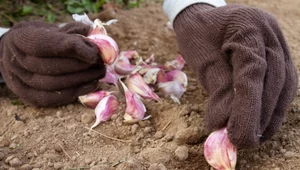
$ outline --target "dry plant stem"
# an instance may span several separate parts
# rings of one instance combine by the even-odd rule
[[[169,121],[162,129],[161,131],[163,131],[170,125],[171,121]]]
[[[71,156],[67,153],[63,147],[63,146],[58,143],[57,142],[58,145],[66,155],[70,160],[72,160]]]
[[[15,119],[13,118],[9,120],[1,129],[0,133],[1,137],[3,134],[4,136],[5,130],[8,126],[11,122],[12,124],[12,121]]]
[[[131,141],[129,140],[123,140],[111,137],[103,134],[95,130],[91,129],[87,127],[83,127],[86,129],[90,131],[92,131],[100,135],[101,136],[102,136],[108,139],[117,141],[125,143],[129,143]]]

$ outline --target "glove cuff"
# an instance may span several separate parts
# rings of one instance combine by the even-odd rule
[[[227,3],[223,0],[180,0],[182,1],[176,0],[164,0],[163,7],[165,13],[168,17],[172,25],[174,20],[179,13],[187,7],[196,3],[203,3],[211,5],[215,7],[225,6],[226,4]]]

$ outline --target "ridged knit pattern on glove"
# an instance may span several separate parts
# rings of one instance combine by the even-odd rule
[[[25,102],[32,105],[45,107],[50,106],[56,106],[66,104],[76,100],[78,96],[92,91],[97,88],[97,80],[104,77],[106,70],[102,60],[99,54],[97,46],[83,37],[89,33],[90,27],[80,23],[68,23],[64,28],[59,28],[54,25],[41,22],[23,22],[16,25],[2,37],[0,44],[0,70],[5,81],[9,89],[18,96]]]
[[[257,146],[262,142],[272,137],[281,125],[286,110],[296,93],[298,80],[296,70],[293,64],[288,47],[282,32],[275,18],[269,14],[259,9],[237,5],[228,5],[223,7],[215,8],[205,4],[195,4],[183,10],[175,19],[174,24],[174,28],[178,41],[180,50],[184,58],[187,62],[196,72],[203,87],[210,94],[209,103],[205,114],[208,129],[212,131],[227,126],[231,142],[239,148],[251,148]]]

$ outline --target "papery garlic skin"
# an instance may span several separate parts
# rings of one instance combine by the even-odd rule
[[[105,90],[100,90],[102,91],[93,92],[86,94],[88,95],[83,95],[78,97],[80,102],[84,105],[92,109],[95,109],[97,105],[100,101],[102,99],[106,96],[110,95],[113,92],[109,92]]]
[[[218,170],[234,170],[236,165],[237,159],[237,151],[236,147],[232,144],[228,138],[227,128],[223,128],[223,129],[218,130],[211,133],[205,142],[204,147],[204,155],[207,162],[213,167]]]
[[[120,82],[124,90],[126,101],[126,110],[124,116],[125,122],[135,121],[139,120],[143,120],[145,115],[146,109],[145,105],[142,102],[137,94],[135,94],[129,90],[125,84],[121,81]]]
[[[155,84],[157,80],[157,76],[160,71],[163,71],[159,68],[151,68],[153,69],[149,69],[144,75],[143,78],[146,84]]]
[[[143,78],[139,73],[134,73],[129,76],[126,81],[127,83],[127,85],[131,92],[135,93],[145,98],[147,98],[155,100],[160,102],[159,96],[158,95],[154,93],[153,89],[150,88],[146,83]]]
[[[87,37],[89,39],[96,44],[98,48],[102,58],[105,64],[111,65],[117,58],[118,54],[118,46],[116,42],[110,37],[106,35],[102,34],[92,34]]]
[[[174,60],[166,62],[165,65],[166,69],[169,70],[182,70],[185,64],[185,61],[181,55],[178,55]]]
[[[116,110],[117,110],[119,103],[117,99],[114,95],[109,95],[105,97],[98,103],[98,104],[95,109],[96,120],[94,124],[91,126],[91,130],[92,129],[97,126],[101,122],[109,120]]]

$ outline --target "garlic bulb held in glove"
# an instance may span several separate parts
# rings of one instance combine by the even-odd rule
[[[211,133],[205,142],[204,147],[204,155],[207,162],[213,167],[218,170],[234,170],[236,165],[237,157],[237,151],[236,147],[232,144],[228,138],[227,130],[228,129],[225,128],[218,130]]]
[[[119,103],[114,95],[109,95],[100,100],[100,101],[96,107],[95,109],[96,121],[91,127],[91,129],[92,129],[97,126],[101,122],[109,120],[116,110],[117,110]]]
[[[96,44],[98,48],[102,58],[105,64],[111,65],[116,59],[118,55],[118,46],[116,42],[110,37],[107,34],[107,32],[103,25],[109,25],[113,23],[117,22],[117,20],[111,20],[106,23],[101,22],[98,18],[93,22],[90,20],[88,16],[84,13],[83,15],[73,14],[72,16],[75,21],[85,23],[83,24],[89,25],[93,28],[92,30],[87,37],[90,40]]]

